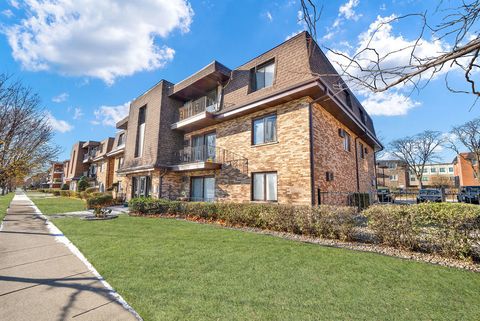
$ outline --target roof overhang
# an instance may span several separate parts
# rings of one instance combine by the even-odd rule
[[[100,142],[96,141],[88,141],[84,143],[83,142],[82,148],[86,148],[92,146],[96,146],[100,145]]]
[[[182,81],[174,85],[170,92],[169,97],[185,101],[191,100],[199,97],[205,95],[205,93],[217,87],[219,83],[225,83],[230,77],[231,70],[220,63],[216,61],[214,61],[193,75]]]
[[[115,149],[106,154],[107,157],[110,157],[122,154],[123,152],[124,154],[125,145],[121,146],[123,147],[117,148]]]
[[[142,165],[140,166],[130,167],[122,168],[118,170],[117,169],[117,174],[122,175],[134,174],[137,173],[154,171],[156,169],[154,166],[150,165]]]
[[[116,127],[117,129],[121,129],[126,130],[128,126],[128,116],[126,116],[126,117],[116,123]]]

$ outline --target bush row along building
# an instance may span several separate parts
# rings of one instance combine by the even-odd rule
[[[303,32],[235,69],[231,69],[216,61],[176,84],[162,80],[131,103],[128,116],[117,124],[118,134],[102,141],[80,141],[73,146],[70,159],[64,162],[64,182],[74,191],[81,176],[85,176],[101,191],[111,190],[119,197],[129,198],[142,196],[199,201],[272,202],[296,204],[322,204],[321,194],[328,192],[367,193],[376,188],[375,151],[383,148],[376,136],[372,120],[307,32]],[[346,198],[342,196],[332,202],[343,203]]]
[[[476,161],[471,153],[461,153],[450,163],[436,163],[426,164],[423,170],[422,185],[425,187],[446,187],[457,188],[461,186],[480,186],[480,182],[477,178],[473,168],[478,168]],[[394,189],[398,189],[419,188],[419,183],[416,177],[409,171],[405,162],[398,160],[380,160],[376,162],[377,172],[377,185],[387,187]]]

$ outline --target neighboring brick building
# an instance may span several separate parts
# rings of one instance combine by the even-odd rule
[[[120,131],[116,134],[111,151],[107,153],[107,155],[109,162],[109,168],[113,172],[111,188],[114,198],[123,200],[126,199],[125,188],[126,190],[126,180],[127,180],[125,176],[119,176],[117,172],[123,165],[125,145],[127,132],[123,129],[127,127],[128,120],[127,118],[120,122],[118,128]]]
[[[112,188],[114,171],[113,164],[113,160],[106,155],[111,151],[114,142],[114,138],[110,137],[109,138],[102,140],[95,149],[94,155],[91,161],[90,166],[90,171],[94,175],[93,185],[98,188],[99,192],[106,192],[106,190]]]
[[[461,153],[453,160],[454,170],[455,179],[458,186],[480,186],[480,182],[473,169],[474,168],[478,169],[478,164],[473,154],[471,153]]]
[[[387,187],[393,189],[405,189],[411,186],[409,178],[409,172],[406,163],[402,161],[398,160],[378,160],[376,164],[377,182],[378,187]]]
[[[116,174],[127,199],[132,197],[146,195],[175,199],[233,201],[237,202],[264,201],[298,204],[317,204],[322,201],[320,196],[326,192],[368,192],[375,188],[375,171],[374,152],[382,147],[376,136],[371,118],[343,82],[325,56],[307,32],[303,32],[232,71],[218,62],[212,63],[188,78],[176,84],[163,80],[131,103],[128,117],[117,124],[117,128],[127,130],[123,164]],[[338,204],[346,202],[346,197],[334,202]]]
[[[60,188],[62,184],[63,180],[64,170],[63,166],[63,162],[52,162],[48,175],[48,181],[47,181],[49,188]]]
[[[71,154],[66,173],[64,176],[64,183],[69,185],[70,190],[77,190],[77,183],[81,176],[85,175],[88,171],[90,165],[84,162],[85,155],[87,150],[82,147],[86,142],[80,141],[73,145]]]

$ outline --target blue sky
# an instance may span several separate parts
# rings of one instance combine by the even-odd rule
[[[43,104],[51,114],[51,122],[56,131],[55,141],[64,149],[60,159],[68,158],[72,144],[78,140],[100,140],[115,133],[114,122],[127,111],[127,103],[148,89],[162,78],[176,83],[216,59],[232,69],[284,41],[288,37],[304,28],[298,20],[299,0],[260,1],[256,0],[191,0],[142,0],[123,7],[116,6],[124,1],[106,0],[101,2],[90,0],[67,1],[35,0],[7,0],[0,3],[0,71],[13,74],[40,94]],[[445,87],[443,77],[438,77],[420,92],[407,96],[408,88],[399,89],[377,97],[359,90],[358,95],[372,116],[378,134],[385,143],[396,138],[417,133],[427,129],[447,132],[452,125],[460,124],[478,116],[478,107],[469,110],[473,101],[471,96],[450,93]],[[344,0],[340,1],[325,1],[322,17],[318,29],[318,39],[321,46],[343,50],[354,50],[358,45],[361,37],[375,21],[383,17],[430,10],[435,1],[397,0],[387,1]],[[394,24],[382,34],[381,43],[393,46],[400,41],[413,41],[419,25],[416,21]],[[461,75],[454,75],[450,79],[461,86]],[[445,160],[450,160],[452,154],[444,151]]]

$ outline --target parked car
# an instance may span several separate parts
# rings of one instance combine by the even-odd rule
[[[418,194],[417,197],[417,204],[423,202],[441,202],[445,201],[445,196],[442,190],[440,189],[420,189]]]
[[[464,187],[461,187],[458,196],[457,194],[457,198],[459,202],[472,203],[479,204],[480,186],[463,186]]]
[[[377,193],[379,202],[386,203],[394,203],[395,199],[394,195],[391,193],[390,189],[386,188],[379,188],[378,190],[377,188]]]

